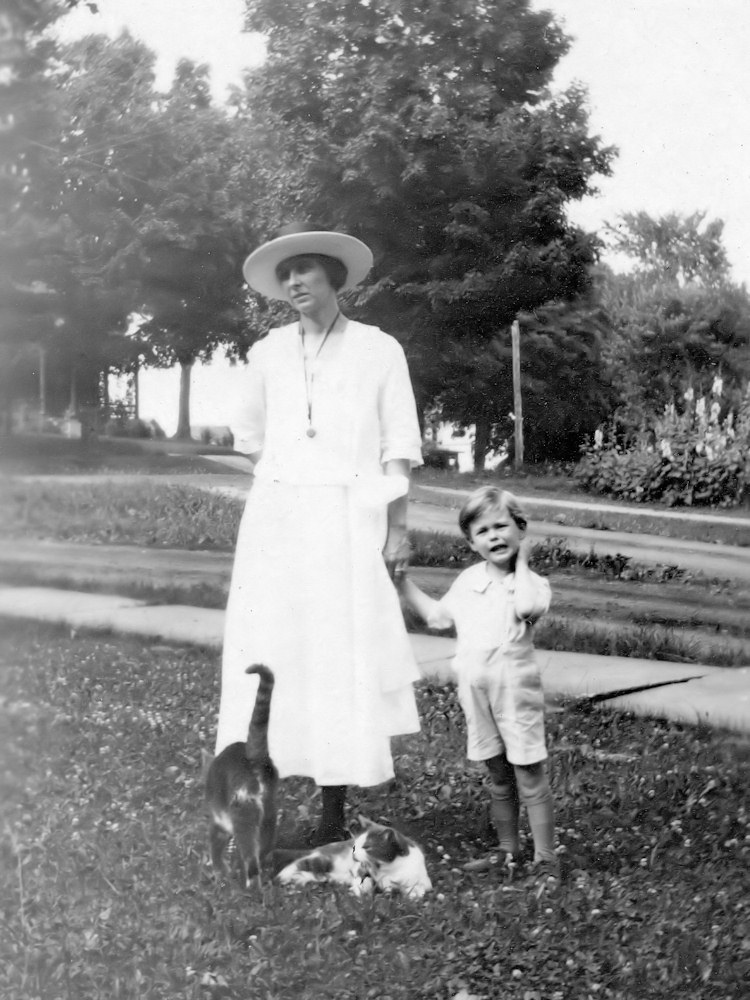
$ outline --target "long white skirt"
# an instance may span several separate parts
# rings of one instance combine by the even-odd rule
[[[386,506],[363,503],[362,491],[344,486],[303,486],[255,480],[240,526],[226,619],[216,752],[234,741],[245,740],[258,678],[244,674],[246,666],[264,662],[275,674],[269,733],[270,753],[282,777],[294,775],[310,776],[320,785],[375,785],[394,777],[389,736],[420,730],[412,683],[420,677],[404,625],[397,594],[389,578],[381,553],[386,531]]]

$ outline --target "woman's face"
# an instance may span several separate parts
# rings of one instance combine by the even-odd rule
[[[305,315],[313,315],[325,309],[337,296],[331,284],[326,271],[320,262],[313,257],[299,256],[282,263],[277,272],[281,283],[292,306]]]

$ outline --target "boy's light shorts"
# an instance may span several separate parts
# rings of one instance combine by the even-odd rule
[[[467,722],[467,755],[470,760],[484,761],[503,753],[511,764],[534,764],[547,758],[544,719],[544,700],[540,674],[531,652],[526,650],[521,657],[502,650],[495,650],[479,656],[472,656],[472,662],[459,664],[458,697]]]

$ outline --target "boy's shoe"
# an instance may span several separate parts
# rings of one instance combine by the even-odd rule
[[[518,859],[512,852],[493,852],[465,863],[462,867],[463,871],[474,873],[480,873],[492,871],[501,872],[512,877],[518,864]]]
[[[556,860],[544,860],[533,862],[528,869],[528,877],[526,881],[526,887],[553,891],[560,885],[560,863]]]

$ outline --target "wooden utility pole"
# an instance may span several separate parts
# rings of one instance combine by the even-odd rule
[[[513,377],[515,446],[514,463],[514,471],[519,471],[523,464],[523,424],[520,359],[520,327],[518,321],[513,321],[511,328],[512,350],[512,373]]]
[[[42,420],[46,417],[47,405],[46,378],[46,350],[41,346],[38,347],[39,355],[39,409]]]

